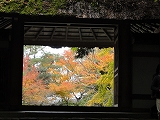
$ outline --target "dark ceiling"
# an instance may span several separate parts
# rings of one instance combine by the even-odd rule
[[[112,44],[114,43],[115,39],[115,32],[118,29],[116,23],[115,25],[105,24],[87,24],[81,23],[83,24],[67,23],[62,23],[64,24],[58,23],[37,23],[39,24],[31,23],[25,23],[24,28],[24,39],[26,44],[36,43],[44,41],[49,42],[78,42],[91,43],[95,42],[96,43],[105,42],[111,45]],[[38,42],[35,42],[36,41]]]
[[[117,20],[116,23],[114,19],[112,24],[112,20],[106,20],[106,23],[104,22],[105,20],[101,21],[97,21],[94,19],[90,19],[91,23],[87,18],[87,22],[83,17],[83,21],[78,18],[72,20],[72,18],[68,21],[61,19],[60,22],[49,20],[47,16],[47,19],[44,18],[44,20],[40,19],[32,19],[26,18],[28,19],[23,19],[24,23],[24,44],[39,44],[48,45],[52,44],[54,46],[62,44],[72,46],[76,44],[74,43],[79,43],[76,45],[81,46],[81,45],[102,46],[114,46],[115,41],[118,35],[118,24],[123,21]],[[143,21],[139,22],[133,21],[129,21],[131,33],[132,33],[136,36],[140,34],[140,33],[145,34],[158,34],[158,38],[155,39],[159,39],[160,29],[160,22],[155,21],[147,22]],[[12,27],[12,18],[14,17],[0,17],[0,29],[11,29]],[[92,22],[95,21],[97,22]]]

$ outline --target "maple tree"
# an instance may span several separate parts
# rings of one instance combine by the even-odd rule
[[[38,85],[39,90],[36,95],[42,94],[38,97],[34,96],[36,97],[32,100],[39,101],[47,102],[44,104],[51,105],[57,105],[90,106],[113,106],[113,83],[114,53],[114,48],[105,48],[101,49],[97,48],[93,48],[88,50],[87,54],[84,55],[79,58],[77,57],[77,53],[75,49],[66,50],[63,55],[59,55],[46,53],[41,56],[39,62],[35,64],[28,59],[24,60],[24,69],[28,69],[24,76],[24,84],[28,78],[28,82],[31,82],[31,86],[24,85],[25,90],[29,91],[23,91],[25,100],[29,100],[30,98],[25,97],[33,94],[32,91],[33,91],[32,86]],[[27,65],[32,64],[27,68],[26,65]],[[26,60],[29,63],[25,63]],[[27,104],[31,104],[28,101]],[[31,58],[34,59],[36,58]]]
[[[77,80],[78,80],[76,68],[78,64],[77,63],[75,60],[74,56],[72,51],[65,51],[65,52],[62,58],[55,62],[54,65],[59,66],[59,69],[49,69],[49,73],[50,72],[58,77],[54,77],[53,80],[54,81],[49,84],[49,89],[51,94],[54,94],[55,97],[60,97],[63,104],[68,105],[70,100],[74,97],[78,102],[79,98],[76,95],[77,92],[81,92],[76,90],[78,89],[76,88],[81,84],[77,84]]]
[[[76,104],[82,105],[93,106],[96,104],[104,106],[109,106],[113,105],[113,67],[114,59],[113,61],[114,56],[114,52],[112,48],[99,50],[98,48],[94,50],[93,51],[91,50],[89,54],[84,57],[80,59],[76,59],[74,58],[75,52],[71,51],[66,51],[64,54],[64,58],[57,62],[58,65],[63,66],[62,70],[59,76],[62,76],[56,81],[58,81],[58,85],[54,84],[56,83],[51,83],[51,84],[50,88],[54,88],[55,89],[51,89],[57,94],[62,95],[66,97],[66,94],[62,93],[64,92],[64,91],[59,88],[64,88],[64,81],[72,85],[68,91],[66,87],[70,87],[65,85],[66,89],[65,93],[70,97],[67,97],[67,100],[74,97],[78,103]],[[98,98],[99,101],[97,101],[93,98]],[[89,102],[85,100],[87,99],[91,99]],[[104,102],[107,104],[102,104],[102,102]],[[104,96],[102,97],[100,99],[100,96]],[[63,71],[64,72],[66,73],[64,75]]]
[[[114,90],[113,92],[114,84],[114,49],[112,48],[103,48],[105,49],[101,49],[99,53],[98,53],[96,57],[98,61],[101,61],[101,64],[97,64],[99,65],[97,67],[101,74],[100,78],[98,80],[97,78],[96,84],[97,82],[98,89],[97,93],[92,97],[93,98],[86,103],[89,105],[106,106],[113,106],[113,102]]]
[[[23,81],[22,98],[22,104],[33,105],[40,105],[47,101],[46,100],[45,98],[46,94],[47,93],[46,88],[42,80],[36,78],[38,77],[38,72],[35,66],[30,66],[29,63],[30,58],[27,55],[25,58],[24,56],[23,63]]]

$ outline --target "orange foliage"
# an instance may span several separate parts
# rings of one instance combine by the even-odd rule
[[[38,73],[38,72],[35,67],[36,66],[31,66],[29,69],[29,57],[25,57],[24,59],[23,72],[23,89],[22,94],[23,104],[35,105],[39,105],[45,102],[45,97],[44,97],[46,93],[46,89],[45,85],[44,85],[42,80],[37,79]]]
[[[54,83],[50,83],[49,85],[50,91],[54,92],[52,93],[58,95],[59,97],[59,94],[62,98],[67,97],[69,98],[72,97],[72,94],[70,93],[74,92],[75,88],[75,85],[73,83],[69,82],[63,82],[59,85],[58,85]]]
[[[40,104],[44,102],[46,97],[45,96],[47,90],[48,94],[55,96],[61,97],[62,99],[66,99],[67,97],[67,100],[74,97],[77,99],[76,94],[77,93],[82,93],[85,91],[89,92],[90,90],[93,91],[92,87],[89,86],[93,86],[97,84],[97,80],[99,79],[101,75],[100,71],[107,72],[108,70],[108,63],[112,61],[113,61],[114,55],[115,54],[104,54],[106,52],[102,51],[103,54],[101,54],[99,49],[98,48],[99,51],[94,51],[94,53],[90,53],[90,54],[81,59],[75,59],[74,57],[75,53],[73,51],[69,50],[65,51],[64,55],[62,56],[64,57],[59,60],[54,62],[54,66],[58,66],[58,69],[54,69],[54,67],[50,67],[47,71],[49,73],[54,75],[49,78],[53,80],[48,84],[47,88],[49,88],[46,90],[46,86],[44,85],[42,80],[37,79],[38,73],[36,69],[36,67],[32,66],[29,67],[29,57],[25,57],[24,59],[23,72],[24,70],[23,83],[23,99],[26,103],[31,104],[35,104],[33,103],[40,102],[37,104]],[[52,65],[50,64],[45,64],[47,68],[47,66]]]

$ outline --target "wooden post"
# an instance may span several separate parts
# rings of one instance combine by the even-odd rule
[[[121,111],[130,111],[132,106],[132,100],[131,95],[132,97],[132,91],[131,68],[131,47],[130,30],[129,23],[126,21],[122,21],[119,25],[119,34],[118,38],[119,50],[119,82],[119,92],[118,105]]]
[[[22,103],[22,81],[23,59],[23,30],[24,32],[23,22],[18,18],[13,18],[12,25],[11,43],[10,51],[11,51],[10,55],[11,71],[10,76],[9,89],[10,87],[9,93],[10,93],[9,97],[10,101],[9,99],[10,110],[18,110]]]
[[[5,29],[0,29],[0,72],[1,70],[0,75],[0,93],[1,97],[0,102],[0,110],[6,110],[8,107],[8,82],[10,77],[9,73],[10,69],[9,54],[9,41],[10,31]]]

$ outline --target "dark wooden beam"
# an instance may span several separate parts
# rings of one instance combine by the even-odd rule
[[[50,38],[52,41],[55,31],[56,27],[54,27],[52,31],[51,38]]]
[[[38,39],[39,35],[40,35],[44,28],[45,27],[41,27],[36,36],[36,39]]]
[[[11,42],[10,53],[11,51],[10,60],[11,67],[10,78],[11,78],[8,84],[10,86],[8,86],[10,90],[9,91],[9,97],[8,95],[9,101],[9,109],[12,110],[18,110],[22,104],[22,82],[23,60],[23,43],[24,31],[23,22],[18,18],[14,18],[12,21],[12,27]]]
[[[30,31],[29,30],[33,27],[31,26],[30,26],[25,30],[24,31],[24,37],[26,33]]]
[[[114,43],[110,42],[111,43],[105,42],[91,42],[77,41],[79,42],[73,41],[75,42],[71,41],[51,41],[53,40],[45,41],[45,42],[40,40],[38,41],[33,41],[35,40],[31,41],[26,41],[28,40],[24,41],[24,45],[41,45],[52,46],[56,46],[54,47],[58,46],[62,46],[75,47],[114,47]]]
[[[0,29],[5,29],[11,27],[12,23],[11,24],[12,20],[10,19],[4,19],[0,21]]]
[[[92,28],[90,28],[91,31],[96,42],[97,39],[95,34]]]
[[[78,28],[79,32],[80,41],[81,39],[82,41],[82,37],[81,28]]]
[[[102,29],[110,41],[112,41],[112,40],[108,33],[105,29]]]
[[[118,104],[119,108],[123,111],[130,111],[132,107],[132,101],[131,97],[132,91],[132,84],[131,69],[131,43],[130,38],[131,40],[130,32],[130,28],[129,24],[124,22],[123,24],[119,24],[119,34],[118,38],[119,46],[119,66],[118,71],[119,71],[118,75],[119,79],[119,93]]]

